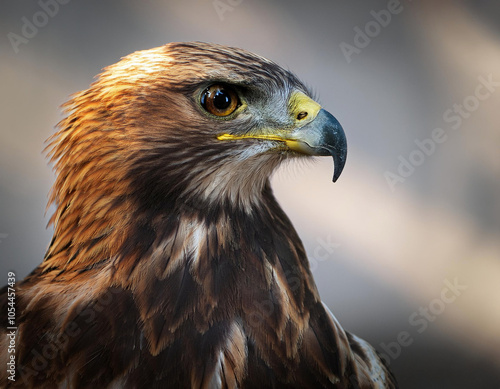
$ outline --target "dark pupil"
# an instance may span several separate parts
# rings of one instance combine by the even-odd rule
[[[219,110],[223,110],[227,109],[230,105],[231,103],[231,99],[229,95],[223,90],[219,90],[215,92],[213,99],[213,104],[215,108]]]

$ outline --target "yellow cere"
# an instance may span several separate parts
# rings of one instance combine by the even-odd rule
[[[291,97],[289,101],[289,108],[290,112],[295,119],[296,123],[301,125],[309,122],[313,120],[317,115],[321,109],[320,105],[302,92],[294,92]]]

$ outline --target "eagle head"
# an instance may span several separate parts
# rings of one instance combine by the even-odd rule
[[[67,182],[55,186],[67,188],[76,184],[85,188],[85,182],[108,181],[117,173],[150,202],[193,202],[200,207],[224,199],[230,204],[248,206],[257,201],[270,173],[286,158],[316,155],[332,155],[335,163],[334,181],[339,177],[346,160],[346,142],[344,133],[338,121],[311,98],[307,89],[293,74],[266,59],[241,49],[197,42],[193,43],[173,43],[154,49],[136,52],[107,68],[89,89],[77,95],[65,105],[70,115],[60,123],[61,130],[53,140],[52,156],[60,166],[72,171],[60,177]]]

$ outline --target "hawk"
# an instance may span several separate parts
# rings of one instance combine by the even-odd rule
[[[67,116],[58,125],[59,131],[51,138],[48,148],[57,176],[49,201],[57,207],[50,220],[55,230],[43,262],[16,286],[15,337],[7,327],[8,295],[6,286],[0,293],[1,320],[0,335],[0,387],[15,388],[396,388],[394,379],[371,345],[344,330],[319,297],[302,242],[272,193],[268,177],[285,160],[315,156],[333,156],[335,182],[346,161],[346,140],[340,122],[313,100],[309,91],[293,74],[267,59],[240,49],[198,42],[171,44],[131,54],[105,70],[89,88],[75,95],[64,105]],[[7,373],[9,338],[15,339],[14,369]]]

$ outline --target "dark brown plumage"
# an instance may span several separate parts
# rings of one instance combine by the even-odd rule
[[[59,123],[60,131],[52,138],[48,149],[57,174],[50,201],[57,206],[53,216],[54,236],[42,264],[17,286],[17,319],[16,382],[8,381],[4,368],[0,372],[0,387],[18,388],[396,388],[394,380],[369,344],[345,332],[320,300],[300,238],[274,198],[267,178],[284,159],[312,155],[333,155],[336,180],[345,162],[345,139],[339,123],[310,98],[309,92],[295,76],[269,61],[243,50],[205,43],[178,43],[132,54],[105,70],[90,88],[74,96],[65,106],[67,117]],[[6,289],[0,293],[0,351],[5,349]],[[0,362],[5,367],[6,355],[0,354]]]

